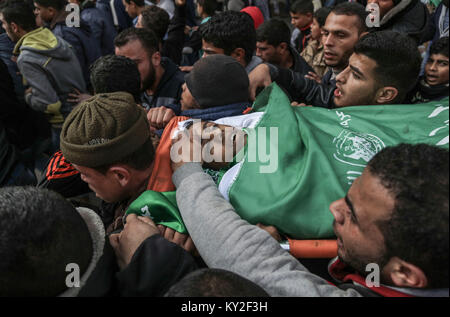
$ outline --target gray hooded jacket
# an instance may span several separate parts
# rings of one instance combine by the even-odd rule
[[[34,110],[46,113],[49,121],[54,125],[62,124],[65,118],[75,105],[67,101],[68,94],[72,92],[76,89],[82,92],[86,92],[86,87],[80,65],[72,48],[67,42],[53,34],[50,30],[42,27],[28,33],[19,40],[14,49],[14,54],[19,56],[17,61],[18,67],[27,85],[32,88],[32,92],[26,95],[26,101]]]

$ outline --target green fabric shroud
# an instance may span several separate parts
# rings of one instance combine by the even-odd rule
[[[403,143],[415,144],[420,143],[435,145],[448,149],[449,143],[449,99],[422,104],[410,105],[361,106],[332,109],[313,107],[292,107],[287,96],[275,83],[258,95],[253,107],[253,111],[265,112],[254,129],[247,128],[248,140],[238,174],[234,177],[227,190],[230,201],[240,216],[252,224],[261,223],[277,227],[279,231],[295,239],[321,239],[334,237],[332,226],[333,218],[329,210],[330,203],[345,196],[353,181],[362,174],[364,168],[372,157],[383,148]],[[176,205],[175,192],[161,193],[146,191],[132,204],[127,212],[152,217],[156,224],[162,224],[180,232],[187,233]],[[221,173],[217,179],[222,180]]]
[[[151,218],[156,224],[160,224],[170,228],[181,233],[186,234],[187,232],[178,209],[176,201],[176,191],[168,192],[156,192],[151,190],[147,190],[136,199],[129,207],[126,212],[126,215],[133,213],[137,215]]]
[[[253,224],[259,223],[274,225],[283,233],[295,239],[315,239],[335,237],[332,229],[333,217],[329,210],[330,203],[345,196],[354,179],[360,176],[368,161],[383,148],[401,143],[424,143],[441,146],[448,149],[449,125],[449,99],[417,105],[385,105],[348,107],[336,109],[329,109],[314,107],[292,107],[287,97],[275,83],[259,94],[252,111],[264,111],[264,115],[253,131],[246,129],[249,134],[249,142],[243,163],[235,180],[228,190],[230,201],[240,216]],[[263,153],[277,152],[272,162],[249,158],[259,152],[261,146]],[[259,141],[251,147],[251,136]],[[272,133],[269,128],[276,128],[277,133]],[[260,145],[261,140],[267,141]]]

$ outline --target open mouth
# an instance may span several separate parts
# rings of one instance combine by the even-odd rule
[[[334,53],[325,51],[324,53],[324,57],[328,59],[336,57],[336,53],[335,55]]]
[[[342,97],[343,93],[342,95],[342,91],[338,88],[336,88],[334,92],[334,96],[337,97]]]

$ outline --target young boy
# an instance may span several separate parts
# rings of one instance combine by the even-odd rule
[[[295,28],[292,34],[291,43],[300,54],[306,46],[311,35],[311,26],[313,19],[314,7],[311,0],[297,0],[292,6],[290,10],[291,23]]]
[[[324,47],[321,40],[322,38],[322,28],[324,25],[327,17],[331,10],[330,8],[324,7],[317,10],[314,14],[313,18],[313,22],[311,25],[311,39],[306,47],[300,55],[304,58],[307,63],[313,68],[314,72],[318,75],[318,79],[321,79],[324,74],[328,71],[328,67],[325,63],[324,54]]]
[[[407,99],[410,103],[422,103],[435,100],[439,100],[448,96],[449,96],[449,37],[442,37],[431,45],[430,50],[430,56],[425,66],[425,74],[419,78],[419,81],[415,88],[411,93],[411,97]]]

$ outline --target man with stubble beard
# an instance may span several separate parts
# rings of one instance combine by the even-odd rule
[[[172,61],[168,58],[162,57],[159,51],[159,42],[157,37],[152,30],[143,29],[129,28],[120,33],[115,39],[114,43],[116,55],[127,57],[136,62],[141,76],[142,87],[142,93],[141,97],[142,105],[146,110],[156,107],[179,103],[182,92],[182,86],[184,82],[184,75]]]
[[[365,23],[367,13],[361,4],[348,2],[337,5],[328,16],[322,30],[322,37],[324,48],[324,57],[325,63],[331,69],[324,75],[320,84],[311,79],[305,78],[303,74],[297,73],[290,70],[280,68],[270,64],[262,64],[257,66],[249,75],[250,81],[251,97],[254,98],[258,87],[267,86],[270,82],[274,81],[282,87],[286,89],[294,101],[316,106],[328,108],[333,108],[334,106],[331,101],[336,87],[336,76],[347,68],[350,56],[353,54],[354,48],[359,39],[367,34],[367,27]],[[295,86],[295,93],[291,91],[292,86]]]

